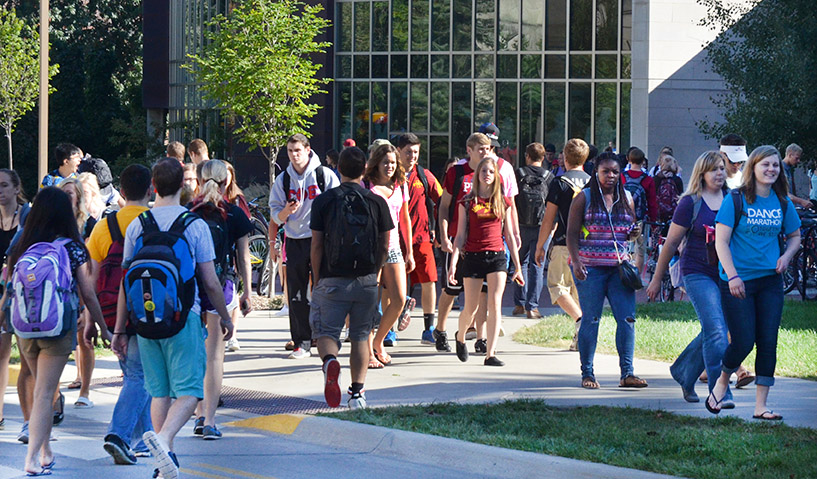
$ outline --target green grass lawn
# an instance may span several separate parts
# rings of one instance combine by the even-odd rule
[[[672,362],[700,331],[700,325],[692,305],[688,302],[673,302],[669,303],[646,303],[637,305],[635,357]],[[817,380],[817,303],[788,300],[785,302],[778,343],[776,375]],[[521,329],[514,336],[514,340],[522,343],[548,347],[566,349],[569,345],[574,331],[572,322],[567,315],[559,314],[545,317],[535,325]],[[616,354],[615,343],[615,321],[609,309],[605,309],[600,326],[597,353]],[[743,362],[750,370],[754,370],[755,351]]]
[[[558,408],[549,406],[540,400],[519,400],[493,404],[466,405],[450,404],[381,408],[326,414],[331,417],[398,429],[460,439],[476,443],[553,455],[697,479],[817,478],[817,430],[769,424],[751,423],[732,417],[706,419],[682,416],[664,412],[629,408],[595,407]]]

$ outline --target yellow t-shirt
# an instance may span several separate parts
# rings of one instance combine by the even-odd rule
[[[107,255],[112,243],[112,240],[106,218],[96,223],[92,232],[86,243],[91,258],[97,262],[101,262]],[[128,205],[118,211],[116,215],[119,227],[123,237],[130,223],[140,214],[149,208],[142,206]]]

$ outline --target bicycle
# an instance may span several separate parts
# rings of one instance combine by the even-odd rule
[[[798,210],[801,220],[801,244],[783,275],[784,287],[784,292],[788,293],[797,288],[803,300],[817,300],[817,213],[807,210]]]
[[[248,201],[251,215],[250,220],[253,227],[249,241],[250,259],[253,283],[256,287],[257,294],[261,295],[265,295],[269,286],[271,276],[269,263],[270,263],[269,239],[268,234],[269,223],[262,208],[258,203],[260,196]]]
[[[647,250],[645,255],[645,259],[650,280],[651,281],[655,274],[661,250],[667,238],[661,235],[662,231],[669,227],[669,223],[644,221],[644,233],[647,243]],[[675,301],[675,288],[672,284],[671,276],[668,269],[661,280],[659,293],[656,299],[661,302]]]

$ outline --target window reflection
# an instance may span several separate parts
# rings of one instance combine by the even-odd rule
[[[428,82],[411,82],[411,88],[410,127],[412,132],[428,131]]]
[[[430,131],[448,133],[449,117],[450,106],[449,89],[450,83],[446,82],[431,82],[431,103],[430,107],[431,113],[431,120]]]
[[[453,0],[453,51],[472,51],[472,16],[473,12],[471,0]]]
[[[449,78],[449,55],[432,55],[431,66],[431,78]]]
[[[564,50],[566,47],[566,17],[567,13],[566,4],[567,0],[546,0],[546,27],[545,31],[546,39],[546,50]]]
[[[518,83],[514,82],[498,82],[496,85],[497,94],[496,107],[496,124],[500,131],[499,141],[501,145],[497,152],[497,155],[516,166],[517,152],[517,119],[518,115],[517,96]]]
[[[535,55],[522,55],[521,59],[520,78],[526,78],[537,79],[542,78],[542,57],[539,53]]]
[[[592,0],[570,0],[570,50],[577,50],[586,51],[592,49],[593,14],[592,7]]]
[[[336,76],[342,78],[352,78],[352,57],[348,55],[339,56],[337,58],[337,69]]]
[[[391,78],[407,78],[408,74],[408,55],[391,55]]]
[[[625,54],[621,54],[621,79],[631,79],[631,55]]]
[[[597,83],[595,86],[595,126],[594,130],[595,140],[595,144],[599,146],[605,146],[610,142],[616,143],[616,133],[617,115],[616,111],[617,93],[617,84],[613,83]]]
[[[355,15],[354,41],[355,45],[355,51],[368,51],[371,49],[370,42],[370,36],[369,32],[370,28],[370,4],[367,2],[363,3],[355,3],[354,11]]]
[[[436,177],[441,181],[443,177],[443,171],[445,163],[449,156],[449,136],[431,136],[428,150],[429,162],[427,166]]]
[[[352,50],[352,10],[353,4],[349,3],[339,3],[337,6],[337,16],[335,20],[335,26],[338,33],[337,50],[343,52],[348,52]]]
[[[520,4],[520,0],[505,0],[498,3],[499,10],[498,39],[498,50],[505,51],[517,51],[519,48],[519,42]]]
[[[412,0],[412,15],[411,19],[412,25],[411,32],[412,42],[412,51],[421,51],[428,50],[429,30],[429,0]]]
[[[495,7],[494,0],[475,0],[475,22],[474,49],[480,51],[493,51],[495,48],[495,32],[494,28],[495,16]]]
[[[408,51],[408,23],[409,19],[408,10],[408,0],[391,0],[392,8],[392,24],[391,28],[392,48],[393,51]]]
[[[422,54],[424,55],[411,55],[411,78],[428,78],[429,60],[428,55]]]
[[[596,0],[596,50],[616,50],[618,47],[618,0]]]
[[[336,82],[335,88],[337,93],[337,99],[338,121],[337,125],[338,129],[337,134],[337,138],[344,139],[352,136],[352,88],[350,82]]]
[[[535,141],[542,142],[541,127],[542,86],[541,83],[522,83],[520,89],[520,125],[519,146],[520,150],[529,144]]]
[[[408,99],[408,86],[406,82],[392,82],[390,86],[390,109],[389,113],[390,129],[393,132],[403,132],[407,131],[407,125],[408,111],[407,107]]]
[[[632,0],[622,0],[621,38],[621,51],[630,51],[632,46]]]
[[[477,130],[480,125],[486,122],[494,122],[494,90],[492,82],[478,81],[474,83],[474,123],[472,132]]]
[[[620,145],[619,150],[630,145],[631,107],[630,109],[631,93],[631,83],[620,83],[620,90]]]
[[[354,104],[353,119],[353,137],[357,143],[367,145],[370,143],[369,128],[370,108],[369,87],[369,82],[355,82],[353,88],[353,100]]]
[[[494,78],[494,55],[474,55],[474,74],[475,78]]]
[[[591,143],[590,133],[591,123],[591,83],[570,83],[569,88],[568,121],[568,138],[580,138]]]
[[[389,17],[388,10],[389,6],[388,1],[377,1],[372,3],[372,51],[388,51],[389,27]]]
[[[369,65],[370,57],[367,55],[354,55],[354,78],[369,78]]]
[[[452,123],[451,134],[452,142],[451,155],[465,156],[465,143],[468,137],[473,131],[472,110],[472,82],[454,82],[452,85],[452,103],[451,112]]]
[[[596,55],[596,67],[595,78],[600,79],[615,79],[618,71],[617,59],[617,55]]]
[[[452,55],[452,64],[452,76],[455,78],[471,78],[471,55]]]
[[[544,123],[545,129],[543,142],[556,144],[559,149],[565,142],[565,119],[566,115],[565,94],[565,83],[545,83],[545,119]]]
[[[436,51],[445,51],[449,49],[450,43],[449,39],[450,35],[451,5],[451,0],[432,0],[431,7],[432,22],[431,31],[431,50]]]
[[[565,78],[566,70],[566,59],[565,55],[545,55],[545,78],[561,79]]]
[[[520,47],[521,51],[541,51],[543,46],[543,28],[545,16],[544,2],[541,0],[522,0],[522,13],[521,17],[522,21],[522,35]]]
[[[371,109],[371,115],[373,139],[388,139],[388,103],[387,98],[388,82],[373,82],[371,89],[372,102]]]
[[[581,54],[577,55],[570,55],[570,78],[576,78],[587,79],[591,78],[592,68],[592,55],[586,54]]]
[[[371,78],[388,78],[388,74],[389,60],[387,55],[373,55],[371,63]]]
[[[518,56],[515,54],[508,55],[499,54],[497,57],[497,66],[496,68],[497,78],[518,78],[517,63]]]

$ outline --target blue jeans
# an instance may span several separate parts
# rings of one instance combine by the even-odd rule
[[[728,332],[721,305],[721,298],[718,282],[709,276],[702,274],[690,274],[683,277],[685,289],[695,310],[701,325],[701,331],[689,344],[670,367],[671,376],[686,390],[693,391],[700,374],[705,370],[709,378],[708,383],[710,393],[721,371],[723,355],[728,345]],[[726,397],[731,400],[732,394],[729,389]]]
[[[617,267],[587,267],[587,278],[581,282],[574,277],[583,314],[578,336],[578,345],[580,356],[582,377],[594,377],[593,360],[596,348],[600,320],[605,298],[607,298],[617,323],[616,334],[616,346],[618,353],[622,379],[633,374],[633,362],[635,335],[635,291],[623,285],[620,279]]]
[[[538,240],[539,226],[520,226],[521,240],[522,244],[519,250],[519,255],[521,266],[521,271],[525,280],[524,287],[514,283],[514,305],[523,307],[528,311],[538,308],[538,304],[545,281],[544,272],[544,262],[541,267],[535,264],[536,246]],[[544,248],[547,249],[547,243]]]
[[[732,297],[727,282],[720,281],[721,299],[725,317],[731,336],[731,342],[726,349],[723,359],[723,371],[732,374],[756,345],[756,359],[755,363],[756,385],[773,386],[776,363],[776,354],[778,334],[782,314],[784,297],[781,275],[776,274],[750,280],[744,282],[746,293],[744,300]]]
[[[123,385],[116,403],[107,434],[114,434],[130,445],[134,451],[144,451],[149,450],[142,441],[142,436],[145,431],[153,430],[150,414],[151,397],[146,391],[144,383],[144,375],[137,338],[135,334],[129,337],[128,343],[127,356],[124,361],[119,361],[120,367],[123,373]]]

